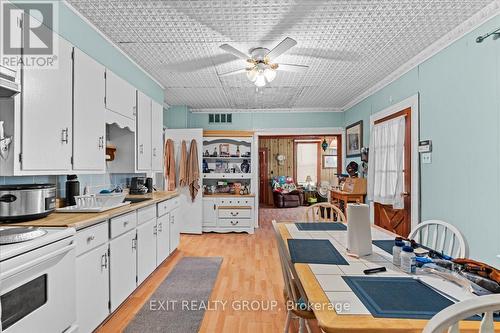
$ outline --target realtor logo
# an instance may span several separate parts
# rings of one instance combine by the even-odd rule
[[[57,39],[53,33],[56,29],[56,21],[57,2],[49,1],[17,1],[13,3],[0,0],[2,9],[1,17],[2,41],[2,64],[5,65],[17,66],[20,62],[26,67],[50,67],[54,68],[57,57],[55,53]]]

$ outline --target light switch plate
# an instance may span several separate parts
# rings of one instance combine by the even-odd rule
[[[421,154],[422,160],[422,164],[431,164],[432,162],[432,154],[430,153],[423,153]]]

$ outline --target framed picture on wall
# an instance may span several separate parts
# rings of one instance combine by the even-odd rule
[[[356,157],[361,156],[361,148],[363,145],[363,124],[362,120],[352,124],[346,127],[346,157]]]
[[[323,168],[326,169],[330,169],[337,168],[337,156],[335,155],[323,155]]]

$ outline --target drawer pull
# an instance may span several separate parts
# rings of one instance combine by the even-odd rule
[[[92,236],[87,237],[87,243],[89,243],[95,239],[95,236],[91,235]]]
[[[123,224],[124,228],[125,227],[130,223],[127,221],[125,221]]]
[[[237,225],[239,221],[231,221],[229,222],[233,225]]]
[[[239,212],[230,212],[231,216],[235,217],[239,215]]]

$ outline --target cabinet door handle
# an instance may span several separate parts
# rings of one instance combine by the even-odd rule
[[[158,223],[158,227],[157,230],[158,232],[162,232],[162,223],[160,223],[162,222]]]
[[[143,154],[144,149],[143,148],[143,144],[140,144],[139,146],[139,150],[140,154]]]
[[[106,253],[101,256],[101,269],[107,269],[108,267],[108,258],[107,253]]]
[[[214,204],[213,207],[214,210],[216,210],[216,204]]]
[[[132,241],[132,249],[137,249],[137,238],[133,238]]]
[[[153,148],[153,156],[156,157],[156,148]]]
[[[69,129],[67,128],[63,129],[62,128],[61,137],[61,142],[64,143],[68,144],[69,142]]]
[[[104,148],[104,136],[100,136],[99,139],[99,148],[102,149]]]
[[[153,234],[156,235],[158,234],[157,228],[156,224],[153,228]]]
[[[133,113],[133,115],[136,116],[137,114],[136,108],[137,110],[136,106],[134,106],[132,107]]]

